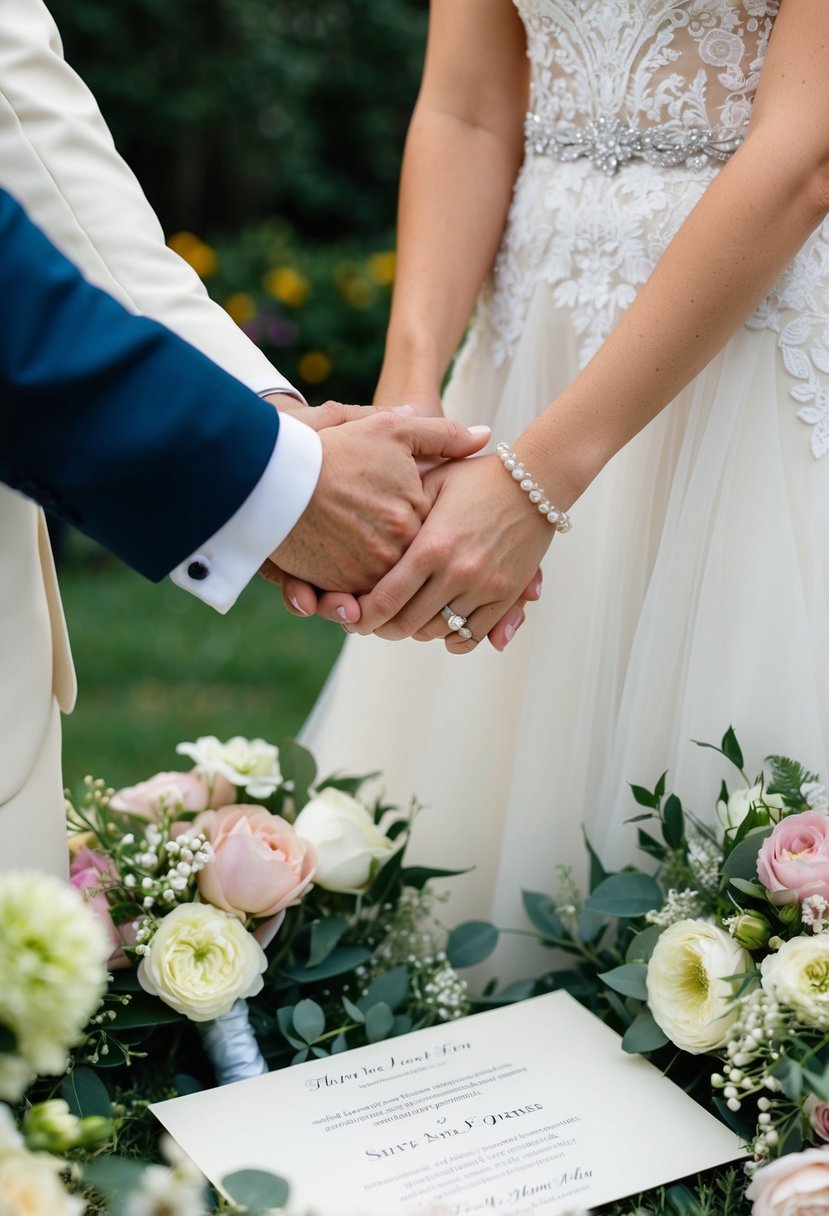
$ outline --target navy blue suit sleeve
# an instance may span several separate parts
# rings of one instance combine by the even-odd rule
[[[160,325],[127,312],[107,294],[89,284],[4,191],[0,190],[0,479],[73,524],[149,578],[159,580],[215,533],[247,498],[271,457],[279,426],[277,411],[200,353]]]

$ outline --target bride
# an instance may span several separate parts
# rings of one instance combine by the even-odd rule
[[[824,775],[829,769],[829,226],[829,9],[819,0],[433,0],[424,80],[407,141],[400,199],[399,268],[377,401],[490,425],[525,470],[516,481],[496,453],[425,475],[436,505],[399,567],[361,602],[356,632],[448,639],[445,647],[351,638],[304,732],[324,768],[381,769],[391,798],[424,802],[413,849],[475,871],[456,881],[446,919],[490,917],[503,926],[521,926],[521,889],[554,890],[557,864],[583,865],[582,824],[608,866],[631,858],[629,780],[652,785],[664,768],[687,804],[704,817],[718,759],[689,741],[714,740],[733,722],[757,771],[769,750],[790,750]],[[554,536],[538,605],[511,608]],[[357,617],[355,602],[329,595],[320,604],[325,615]],[[441,403],[440,385],[477,298],[477,309]],[[528,499],[536,485],[553,514],[545,518]],[[561,536],[559,512],[572,515],[572,533]]]

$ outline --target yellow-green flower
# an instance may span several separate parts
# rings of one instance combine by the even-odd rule
[[[65,1071],[68,1048],[82,1039],[84,1027],[98,1005],[106,987],[108,958],[111,948],[104,927],[77,891],[54,877],[34,872],[13,871],[0,875],[0,1025],[8,1028],[16,1038],[15,1052],[0,1054],[0,1096],[16,1099],[32,1073],[55,1075]]]
[[[218,263],[217,255],[213,249],[194,234],[186,231],[182,231],[172,235],[168,240],[168,246],[188,263],[203,280],[216,274]]]
[[[298,369],[301,377],[309,384],[320,384],[328,378],[332,370],[332,363],[330,359],[325,353],[316,350],[308,352],[301,357],[298,364]]]
[[[392,250],[375,253],[369,257],[366,264],[366,272],[374,282],[381,286],[388,286],[393,283],[396,270],[396,253]]]
[[[294,308],[299,308],[305,303],[311,293],[310,285],[307,279],[291,266],[278,266],[267,272],[263,279],[263,285],[266,292],[273,297]]]

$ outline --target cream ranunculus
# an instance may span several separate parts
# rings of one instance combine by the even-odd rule
[[[696,919],[675,922],[660,935],[648,965],[647,976],[648,1005],[654,1018],[662,1030],[677,1047],[692,1054],[699,1054],[722,1046],[737,1015],[737,1009],[733,1001],[735,985],[727,978],[753,970],[752,957],[723,930],[708,921]]]
[[[280,767],[278,748],[262,739],[249,740],[241,736],[236,736],[223,743],[213,736],[198,738],[194,743],[179,743],[176,749],[178,753],[190,757],[194,762],[197,771],[209,780],[218,775],[225,778],[236,787],[244,788],[252,798],[266,798],[282,784],[283,778]],[[214,798],[213,805],[219,805]]]
[[[10,1067],[0,1069],[0,1096],[17,1099],[25,1081],[22,1061],[28,1066],[28,1073],[61,1074],[67,1066],[67,1048],[81,1041],[85,1026],[106,988],[107,960],[111,947],[104,928],[78,892],[55,877],[34,872],[10,871],[0,876],[0,1025],[8,1027],[18,1040]]]
[[[804,1025],[829,1030],[829,934],[819,934],[815,936],[797,936],[782,944],[776,952],[766,956],[761,963],[761,981],[763,989],[778,1002],[791,1008]]]
[[[5,1127],[0,1130],[0,1216],[63,1216],[81,1216],[86,1206],[82,1199],[67,1194],[60,1177],[65,1164],[57,1158],[45,1153],[32,1153],[23,1148],[18,1136],[17,1143],[7,1135]]]
[[[357,893],[365,889],[372,877],[373,863],[386,861],[394,850],[395,844],[378,829],[367,809],[356,799],[339,790],[327,787],[309,801],[297,817],[294,826],[296,833],[314,845],[317,855],[317,864],[314,880],[318,886],[334,892]]]
[[[235,917],[209,904],[180,904],[162,919],[139,966],[138,979],[144,989],[196,1022],[211,1020],[228,1011],[236,1000],[253,996],[263,988],[262,974],[267,966],[267,959],[260,945]]]
[[[753,1201],[752,1216],[818,1216],[822,1213],[829,1215],[829,1148],[820,1147],[786,1155],[757,1169],[745,1197]]]
[[[781,796],[776,794],[764,795],[762,783],[758,782],[753,786],[740,788],[729,796],[727,803],[723,800],[718,801],[716,809],[717,816],[724,830],[734,829],[738,828],[745,818],[753,804],[761,801],[773,811],[785,811],[785,803]],[[772,814],[773,819],[780,818]]]

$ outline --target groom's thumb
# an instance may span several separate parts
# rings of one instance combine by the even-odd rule
[[[413,456],[435,459],[458,459],[472,455],[482,450],[489,441],[492,429],[488,426],[475,426],[466,428],[453,421],[440,418],[427,419],[415,418],[406,421],[400,432],[402,437],[409,445]]]

